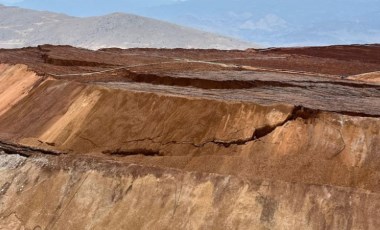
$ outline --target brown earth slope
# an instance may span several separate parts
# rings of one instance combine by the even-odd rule
[[[12,50],[0,50],[0,162],[0,229],[380,229],[380,87],[373,77],[363,77],[380,71],[379,46],[344,46],[235,51],[206,50],[108,49],[92,51],[65,46],[45,46]]]

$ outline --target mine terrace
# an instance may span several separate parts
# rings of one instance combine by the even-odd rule
[[[35,48],[0,49],[0,228],[29,229],[167,229],[214,229],[220,227],[250,229],[255,226],[259,229],[380,229],[380,45],[365,45],[289,48],[251,49],[246,50],[126,49],[109,48],[95,51],[65,46],[42,45]]]

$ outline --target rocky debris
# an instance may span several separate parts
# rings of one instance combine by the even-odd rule
[[[15,226],[32,229],[38,227],[50,229],[81,229],[85,228],[100,229],[216,229],[248,229],[255,228],[288,229],[317,229],[324,228],[339,229],[343,226],[349,228],[358,229],[362,228],[375,229],[379,226],[378,216],[379,194],[361,190],[354,190],[350,188],[263,180],[245,181],[233,176],[193,172],[135,165],[91,157],[76,157],[64,156],[59,158],[50,156],[31,158],[25,161],[21,157],[12,158],[0,155],[0,161],[15,162],[23,161],[23,164],[11,169],[7,166],[3,166],[0,172],[0,188],[2,200],[0,226],[8,230]],[[42,165],[40,161],[48,161],[47,165]]]
[[[202,50],[110,49],[92,51],[65,46],[47,46],[14,50],[0,50],[0,60],[4,63],[0,67],[0,89],[6,89],[0,96],[0,151],[0,199],[3,204],[0,209],[0,227],[10,229],[14,227],[50,229],[71,228],[123,229],[127,228],[158,229],[236,229],[262,228],[277,229],[375,229],[379,228],[377,207],[379,202],[380,104],[380,86],[370,81],[359,81],[353,76],[380,70],[380,61],[370,52],[377,52],[377,46],[345,47],[235,51]],[[371,57],[368,62],[359,53],[362,49]],[[2,103],[10,98],[19,99],[14,103]],[[301,60],[306,66],[295,65],[295,60]],[[333,54],[343,49],[345,55]],[[351,77],[340,77],[353,72]]]

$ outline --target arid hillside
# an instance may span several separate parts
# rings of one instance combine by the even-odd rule
[[[136,47],[159,48],[201,48],[205,49],[209,48],[226,49],[245,49],[249,47],[259,47],[258,45],[229,37],[223,36],[213,33],[182,26],[159,20],[126,13],[114,13],[101,16],[85,17],[74,17],[63,14],[45,11],[40,11],[24,8],[5,6],[0,4],[0,48],[19,48],[44,44],[67,45],[91,49],[97,49],[107,47],[132,48]],[[84,10],[84,7],[76,7],[74,3],[70,8],[79,8]],[[89,1],[90,8],[94,7],[93,1]],[[40,4],[51,4],[51,0]]]
[[[254,49],[243,51],[164,49],[105,49],[94,51],[66,46],[45,46],[0,51],[0,229],[380,229],[380,45],[368,45],[273,49]]]

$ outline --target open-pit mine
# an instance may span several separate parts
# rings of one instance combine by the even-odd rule
[[[250,49],[242,51],[167,49],[123,49],[111,48],[94,51],[66,46],[43,45],[36,47],[0,50],[0,229],[206,229],[380,229],[380,45],[364,45],[294,48]]]

